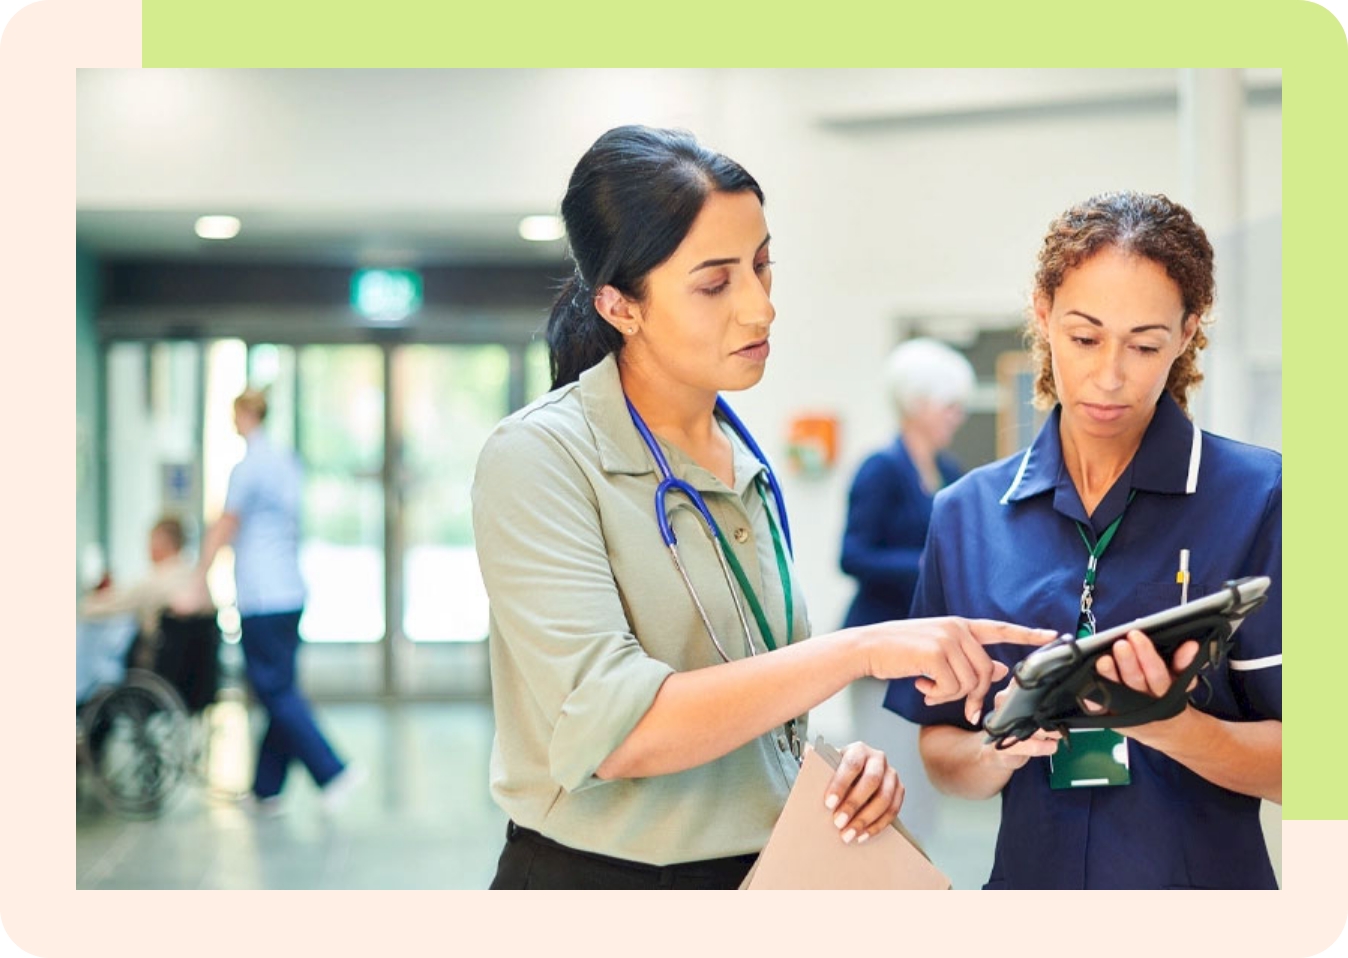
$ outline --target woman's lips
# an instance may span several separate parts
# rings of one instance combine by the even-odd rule
[[[766,340],[747,346],[738,350],[733,354],[752,361],[759,362],[765,361],[769,354],[770,348],[768,341]]]
[[[1129,407],[1121,405],[1083,403],[1082,407],[1088,416],[1099,422],[1112,422],[1123,416]]]

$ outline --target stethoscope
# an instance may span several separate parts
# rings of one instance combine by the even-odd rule
[[[742,595],[748,600],[768,650],[777,648],[769,625],[754,591],[701,494],[689,483],[675,476],[656,439],[630,400],[625,400],[631,419],[654,461],[660,478],[654,496],[654,509],[661,536],[676,569],[720,658],[727,663],[731,661],[715,630],[680,557],[677,540],[665,503],[672,492],[682,494],[702,519],[709,538],[716,547],[715,552],[740,622],[747,655],[757,654]],[[744,424],[719,395],[714,408],[763,467],[781,527],[779,535],[776,521],[759,486],[773,538],[786,609],[786,643],[790,641],[793,624],[793,600],[788,559],[793,553],[789,523],[780,487],[766,457]],[[801,740],[794,719],[786,725],[787,739],[792,754],[799,760],[801,756]],[[785,552],[781,546],[781,539],[785,539]]]

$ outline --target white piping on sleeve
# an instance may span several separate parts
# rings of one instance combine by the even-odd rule
[[[1232,659],[1228,662],[1230,669],[1234,671],[1252,671],[1282,666],[1282,654],[1268,656],[1254,659],[1238,660]]]

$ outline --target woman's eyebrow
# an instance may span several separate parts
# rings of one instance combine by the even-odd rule
[[[689,274],[705,268],[738,263],[741,261],[739,257],[730,257],[726,258],[710,259],[700,263],[689,270]],[[769,243],[771,238],[769,233],[759,245],[757,249],[760,250]]]
[[[1163,330],[1168,332],[1173,330],[1167,324],[1157,323],[1155,324],[1149,324],[1133,327],[1129,332],[1134,333],[1144,332],[1155,329]],[[1097,318],[1090,315],[1079,310],[1070,310],[1063,315],[1077,315],[1087,320],[1096,326],[1103,327],[1103,322]]]

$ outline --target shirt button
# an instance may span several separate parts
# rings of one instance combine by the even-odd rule
[[[781,752],[786,752],[788,748],[788,744],[786,739],[781,736],[777,736],[777,744]]]
[[[743,527],[737,527],[733,533],[733,537],[737,543],[742,544],[746,543],[749,538],[749,532],[747,528]]]

